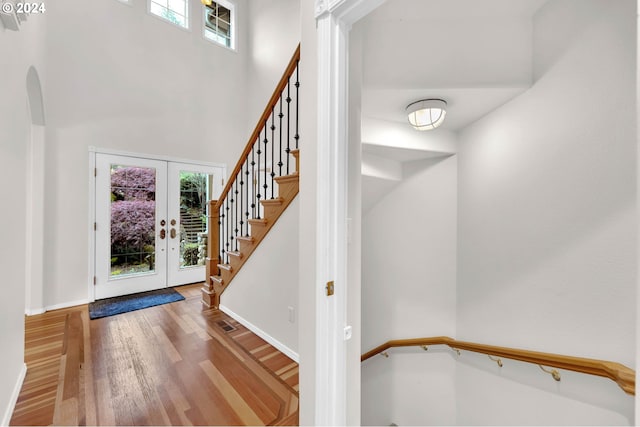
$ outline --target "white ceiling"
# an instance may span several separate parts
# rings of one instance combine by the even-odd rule
[[[374,156],[363,156],[363,162],[377,160],[378,169],[384,168],[380,161],[387,161],[390,167],[399,168],[402,176],[403,164],[410,161],[450,154],[456,151],[456,133],[527,90],[533,82],[533,16],[548,0],[387,0],[383,5],[356,24],[354,34],[360,33],[362,52],[362,96],[361,100],[363,152]],[[412,130],[407,122],[405,108],[409,103],[426,98],[441,98],[448,102],[446,121],[438,130],[421,132]],[[362,208],[365,213],[397,185],[400,181],[379,176],[362,176]]]
[[[365,116],[372,118],[397,122],[408,123],[405,109],[408,104],[421,99],[430,98],[444,99],[447,103],[447,115],[442,128],[454,131],[459,130],[468,125],[507,102],[526,90],[528,86],[523,85],[515,87],[472,88],[408,89],[372,89],[364,90],[362,96],[362,111]]]
[[[414,101],[427,98],[441,98],[448,102],[447,118],[441,128],[457,132],[526,90],[532,83],[533,14],[548,0],[389,0],[357,24],[362,32],[363,64],[362,113],[365,117],[406,123],[405,106]]]

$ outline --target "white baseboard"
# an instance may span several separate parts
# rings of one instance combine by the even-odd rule
[[[47,311],[57,310],[60,309],[72,307],[87,304],[89,304],[90,301],[86,300],[81,300],[68,302],[49,306],[46,306],[44,310]]]
[[[299,354],[265,332],[227,307],[221,304],[219,307],[220,310],[236,320],[248,329],[266,341],[280,351],[297,363],[299,363]]]
[[[74,301],[53,305],[42,308],[34,309],[26,309],[24,313],[28,316],[38,315],[50,311],[61,309],[87,304],[91,301],[88,300],[77,300],[79,301]]]
[[[1,426],[9,426],[22,386],[27,372],[27,365],[23,363],[23,366],[20,372],[9,402],[4,414],[2,421]]]

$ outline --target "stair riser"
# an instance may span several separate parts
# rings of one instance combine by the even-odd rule
[[[243,264],[242,257],[234,256],[229,255],[229,261],[233,271],[237,271],[241,266]]]
[[[230,281],[232,277],[232,272],[228,270],[224,269],[221,269],[221,276],[223,280],[223,283],[228,284]]]
[[[299,187],[299,183],[296,179],[295,181],[285,181],[278,184],[280,189],[279,193],[279,197],[283,198],[286,201],[291,201],[295,196],[298,192]]]
[[[251,252],[254,245],[254,242],[240,241],[240,250],[243,254],[244,257],[245,253],[251,250]]]
[[[277,206],[265,206],[264,209],[264,218],[268,219],[276,217],[281,213],[282,209],[283,208],[279,205],[275,205]]]

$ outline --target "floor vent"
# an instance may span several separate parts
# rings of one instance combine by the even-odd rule
[[[221,320],[223,321],[218,321],[217,323],[225,332],[229,332],[234,331],[237,329],[227,321],[225,320]]]

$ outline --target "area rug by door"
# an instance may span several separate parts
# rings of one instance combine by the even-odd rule
[[[186,298],[172,288],[165,288],[158,290],[128,295],[99,300],[89,304],[89,315],[90,319],[96,319],[155,306],[183,300]]]

